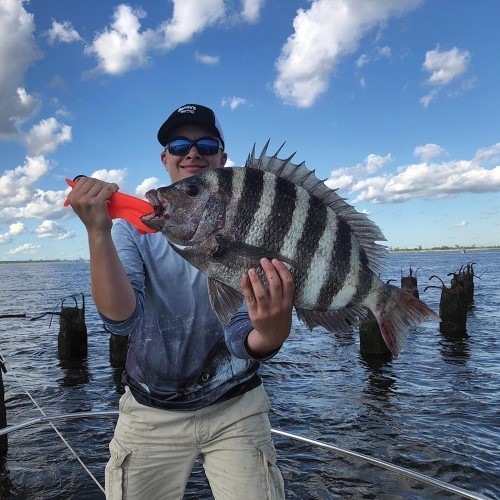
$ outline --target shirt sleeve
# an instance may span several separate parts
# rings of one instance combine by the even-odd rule
[[[111,320],[99,312],[99,314],[106,328],[113,333],[119,335],[128,335],[137,328],[143,317],[144,311],[145,283],[145,279],[144,264],[143,260],[128,224],[120,220],[114,222],[112,230],[112,238],[123,266],[134,290],[136,301],[136,307],[133,313],[127,320],[119,322]]]
[[[244,300],[242,305],[238,310],[225,328],[225,339],[228,350],[233,355],[238,358],[253,360],[261,362],[271,359],[277,354],[280,348],[269,355],[261,357],[255,357],[250,354],[249,353],[246,346],[246,340],[249,334],[253,330],[253,326],[249,317],[246,303]]]

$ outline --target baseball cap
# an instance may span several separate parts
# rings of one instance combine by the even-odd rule
[[[159,130],[157,136],[160,143],[165,148],[168,142],[174,129],[184,124],[193,123],[208,127],[221,141],[224,150],[224,138],[221,126],[217,119],[213,110],[202,105],[196,104],[185,104],[174,111],[162,125]]]

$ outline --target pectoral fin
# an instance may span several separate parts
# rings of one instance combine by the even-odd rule
[[[250,261],[258,262],[262,258],[267,258],[271,260],[275,258],[294,267],[298,267],[294,261],[286,257],[275,252],[270,251],[263,248],[237,241],[231,240],[221,235],[216,235],[216,246],[210,254],[213,257],[219,259],[226,259]]]

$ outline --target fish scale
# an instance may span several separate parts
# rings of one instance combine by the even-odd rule
[[[285,159],[278,158],[279,151],[273,156],[266,156],[267,145],[257,159],[254,148],[244,167],[232,167],[207,170],[166,187],[149,191],[146,196],[154,208],[154,214],[144,216],[141,220],[147,226],[162,232],[175,250],[193,265],[207,274],[210,300],[217,315],[224,324],[228,323],[243,300],[239,277],[251,267],[255,266],[266,287],[265,275],[259,264],[261,258],[279,258],[289,269],[295,281],[294,306],[298,316],[311,330],[318,326],[342,333],[346,332],[370,310],[378,321],[383,338],[394,356],[399,353],[410,327],[429,319],[440,318],[420,300],[399,288],[384,283],[378,278],[387,249],[376,241],[385,240],[380,229],[363,214],[358,212],[336,193],[315,176],[305,165],[292,163],[293,156]]]

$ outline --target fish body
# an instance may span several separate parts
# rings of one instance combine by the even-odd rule
[[[266,285],[265,276],[259,264],[261,258],[278,258],[286,264],[295,281],[294,306],[298,316],[311,329],[320,325],[331,331],[346,332],[371,310],[377,319],[385,341],[394,356],[399,353],[409,328],[428,319],[438,319],[437,315],[418,299],[398,288],[384,283],[378,278],[386,248],[375,242],[385,240],[380,229],[363,214],[358,212],[305,167],[305,163],[293,164],[291,158],[281,159],[276,155],[266,157],[267,145],[258,159],[253,150],[244,167],[221,168],[208,170],[165,187],[149,191],[146,196],[156,212],[141,218],[145,225],[162,232],[178,253],[208,276],[210,300],[216,313],[223,323],[227,323],[243,300],[240,285],[240,276],[251,267],[255,268]]]

